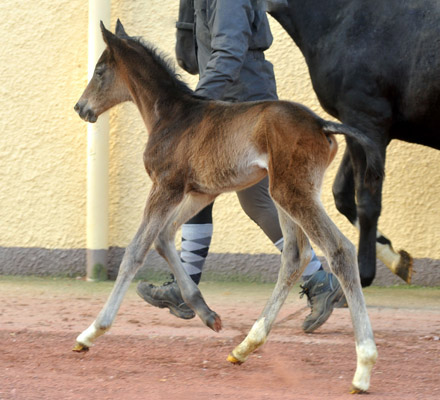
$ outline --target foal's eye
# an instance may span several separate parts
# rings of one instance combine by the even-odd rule
[[[105,71],[105,69],[103,68],[99,68],[97,69],[96,69],[95,73],[98,78],[101,78],[103,75]]]

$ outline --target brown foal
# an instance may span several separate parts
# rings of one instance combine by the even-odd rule
[[[263,344],[289,291],[310,260],[310,239],[320,247],[341,284],[352,316],[358,360],[352,388],[354,393],[368,390],[371,372],[377,356],[376,347],[361,288],[355,249],[329,218],[320,202],[320,192],[325,171],[335,156],[338,146],[332,133],[341,133],[357,141],[363,147],[368,166],[365,179],[373,179],[382,165],[376,148],[362,133],[343,125],[323,120],[301,105],[284,101],[266,101],[243,103],[229,103],[198,98],[175,74],[162,58],[147,44],[126,34],[122,25],[118,20],[115,35],[101,26],[106,48],[96,66],[95,73],[75,107],[81,118],[94,123],[100,114],[123,101],[134,101],[150,134],[144,154],[144,164],[152,182],[141,225],[134,238],[127,248],[113,289],[107,302],[92,325],[78,336],[75,351],[87,350],[97,338],[108,330],[112,324],[128,287],[153,244],[161,256],[165,258],[177,280],[185,301],[208,327],[218,332],[221,328],[221,318],[207,306],[197,286],[184,270],[174,244],[174,237],[179,227],[223,192],[240,190],[256,183],[268,173],[271,195],[277,207],[285,242],[277,284],[265,308],[243,342],[232,351],[227,360],[235,363],[243,363],[251,352]]]

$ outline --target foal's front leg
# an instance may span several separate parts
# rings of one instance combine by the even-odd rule
[[[145,258],[152,244],[166,221],[181,201],[182,195],[176,194],[171,194],[162,188],[153,188],[150,193],[146,206],[142,222],[135,236],[127,248],[124,255],[114,287],[106,303],[94,322],[84,331],[77,337],[74,351],[86,351],[98,337],[102,335],[109,330],[115,318],[127,290],[136,273],[142,265]]]
[[[282,229],[284,240],[284,245],[282,255],[282,264],[279,273],[276,285],[269,300],[260,316],[251,329],[247,336],[231,353],[228,357],[228,361],[237,364],[243,363],[254,350],[264,344],[280,310],[293,285],[301,275],[311,258],[311,249],[309,241],[303,232],[283,210],[277,206],[280,223]]]
[[[155,243],[156,250],[168,263],[176,279],[186,304],[194,311],[207,326],[217,332],[221,330],[221,320],[219,316],[207,306],[198,287],[185,271],[175,247],[175,235],[178,229],[183,223],[187,221],[214,200],[215,196],[200,194],[188,194],[184,200],[168,221],[158,236]]]

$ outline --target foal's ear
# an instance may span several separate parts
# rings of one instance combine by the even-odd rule
[[[113,43],[115,43],[117,39],[115,35],[105,28],[105,27],[102,21],[100,22],[100,26],[103,38],[104,41],[109,48],[111,48]]]
[[[115,31],[116,36],[119,37],[127,37],[128,35],[125,30],[120,20],[118,19],[117,19]]]

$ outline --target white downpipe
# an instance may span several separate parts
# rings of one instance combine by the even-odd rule
[[[109,168],[109,118],[108,113],[103,113],[95,124],[88,124],[87,129],[87,245],[87,279],[92,281],[107,279],[108,226],[109,182],[108,172]],[[88,80],[92,77],[96,63],[105,48],[100,28],[100,20],[109,28],[110,21],[110,0],[89,0],[88,54]]]

